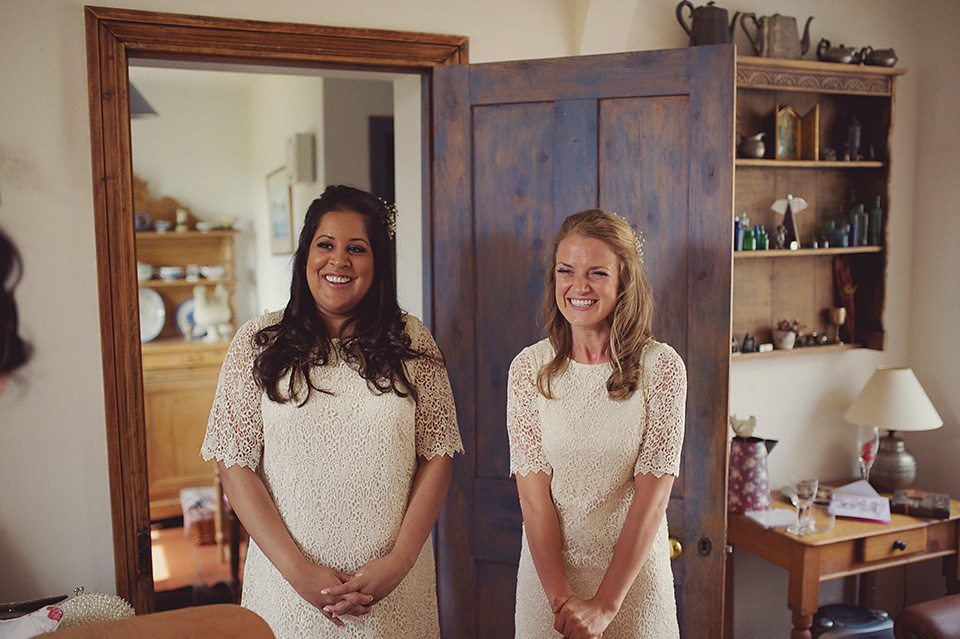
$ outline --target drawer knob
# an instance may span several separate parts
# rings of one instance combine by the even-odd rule
[[[901,551],[905,550],[907,546],[906,542],[903,541],[898,539],[893,543],[893,547],[895,550],[899,550]]]

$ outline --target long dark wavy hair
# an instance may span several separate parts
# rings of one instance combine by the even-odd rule
[[[609,398],[615,400],[625,400],[632,396],[639,386],[640,358],[643,347],[653,338],[652,329],[653,295],[640,257],[637,238],[629,224],[618,215],[599,209],[591,209],[571,215],[565,220],[553,241],[552,250],[547,259],[543,307],[548,336],[556,355],[537,372],[537,386],[542,395],[552,399],[551,381],[565,370],[572,353],[573,343],[570,325],[559,310],[556,299],[556,252],[561,241],[573,233],[603,241],[616,255],[619,266],[619,275],[617,299],[612,315],[609,342],[612,370],[606,384]]]
[[[417,390],[406,374],[403,362],[428,355],[411,348],[411,339],[404,332],[403,314],[397,302],[395,252],[390,229],[393,213],[382,200],[365,191],[342,185],[331,185],[308,207],[294,259],[290,298],[279,323],[263,328],[254,335],[254,343],[263,348],[255,360],[253,370],[255,381],[272,401],[280,403],[295,401],[300,405],[306,404],[313,390],[325,393],[330,391],[315,386],[309,374],[312,368],[326,365],[330,360],[335,336],[339,341],[339,355],[355,367],[375,393],[393,392],[402,397],[411,396],[417,400]],[[352,316],[341,325],[338,335],[330,335],[309,288],[306,277],[307,260],[313,239],[322,218],[328,212],[357,212],[363,217],[374,260],[374,274],[370,289],[356,307]],[[286,388],[281,388],[281,381],[289,371],[290,375]],[[297,388],[306,389],[304,393],[298,393]]]
[[[29,344],[22,339],[19,334],[17,307],[14,296],[14,290],[20,280],[22,273],[22,262],[19,252],[9,237],[0,230],[0,375],[9,374],[21,366],[28,360],[31,350]]]

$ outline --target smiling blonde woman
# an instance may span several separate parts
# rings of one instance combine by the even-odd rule
[[[676,350],[652,339],[652,298],[641,260],[641,242],[623,218],[595,208],[568,217],[555,238],[547,270],[544,305],[549,337],[523,350],[511,364],[508,383],[507,418],[512,472],[516,477],[524,523],[515,614],[517,639],[554,639],[559,631],[567,639],[679,638],[665,511],[673,482],[678,473],[684,428],[687,372]]]

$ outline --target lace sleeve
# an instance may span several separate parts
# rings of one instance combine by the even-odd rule
[[[673,348],[664,344],[652,344],[644,353],[643,380],[647,414],[646,426],[639,454],[634,469],[634,474],[649,473],[659,477],[665,474],[678,475],[684,434],[687,387],[686,371],[682,360]]]
[[[538,369],[529,349],[524,349],[511,363],[508,376],[506,420],[509,440],[510,458],[510,475],[518,474],[525,476],[532,472],[544,472],[552,474],[553,470],[545,456],[542,447],[540,419],[536,404],[537,400],[536,374]]]
[[[431,358],[421,357],[413,361],[413,381],[418,391],[418,400],[415,414],[417,455],[429,459],[437,455],[453,456],[457,452],[464,452],[458,426],[455,403],[446,368],[442,359],[442,354],[429,331],[418,318],[408,315],[406,319],[407,330],[411,337],[411,345],[414,349],[426,352]]]
[[[252,338],[262,325],[256,318],[244,324],[236,333],[225,357],[220,373],[215,396],[200,454],[205,460],[216,459],[225,463],[227,467],[237,464],[256,470],[259,466],[263,443],[263,428],[260,404],[261,392],[253,379],[252,368],[257,352]]]

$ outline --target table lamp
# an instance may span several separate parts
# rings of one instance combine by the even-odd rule
[[[911,369],[904,367],[879,367],[844,414],[845,421],[860,425],[875,426],[888,432],[886,436],[882,436],[870,476],[870,482],[879,489],[891,491],[897,488],[910,487],[916,478],[917,468],[916,458],[906,449],[904,442],[895,435],[895,431],[919,431],[936,429],[943,425],[943,421]]]

